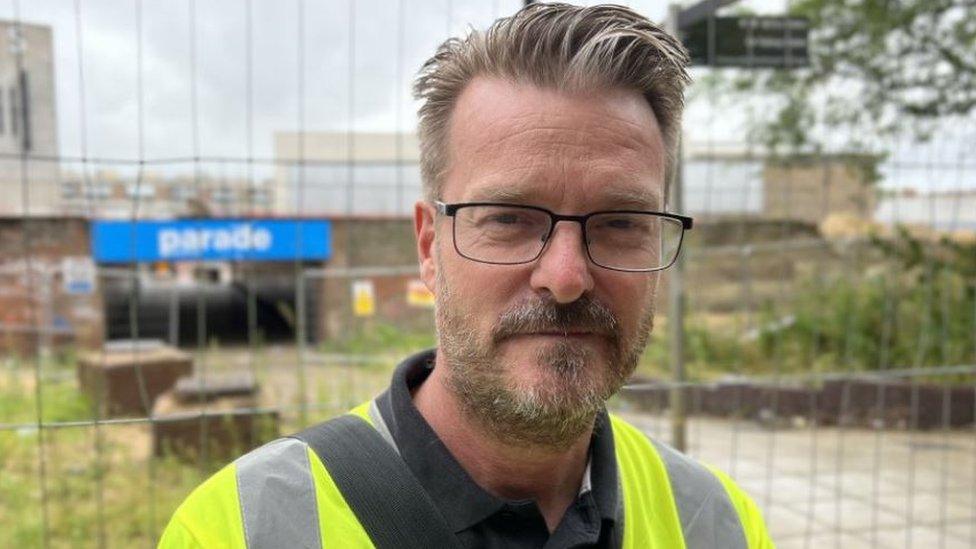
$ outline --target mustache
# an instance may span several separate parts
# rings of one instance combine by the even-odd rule
[[[562,305],[551,298],[543,298],[539,301],[526,301],[503,313],[492,330],[492,339],[496,343],[518,334],[540,332],[589,332],[616,339],[617,335],[618,320],[609,307],[592,297],[585,295],[573,302]]]

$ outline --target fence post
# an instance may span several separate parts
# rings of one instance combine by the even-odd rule
[[[307,338],[306,327],[306,275],[304,265],[299,264],[296,269],[296,288],[295,327],[297,343],[297,365],[299,400],[299,421],[302,428],[308,426],[305,360],[305,355]]]
[[[684,270],[684,252],[677,257],[675,264],[668,271],[669,283],[669,302],[668,319],[671,367],[674,385],[670,391],[671,431],[671,443],[673,447],[682,452],[686,450],[686,418],[685,385],[686,377],[684,355],[684,314],[685,302],[683,286]],[[672,169],[668,199],[671,211],[683,213],[683,149],[681,136],[679,132],[676,152]],[[670,5],[666,29],[675,37],[679,36],[678,20],[681,10],[680,5]]]
[[[178,282],[174,276],[171,281],[169,307],[168,312],[168,342],[174,347],[178,347],[179,343],[179,329],[180,299]]]

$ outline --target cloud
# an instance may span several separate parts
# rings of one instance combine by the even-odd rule
[[[53,27],[59,150],[63,156],[138,159],[141,141],[143,158],[210,156],[245,157],[248,153],[248,131],[251,127],[251,152],[255,157],[271,158],[274,131],[333,130],[392,131],[414,127],[414,104],[410,96],[410,82],[417,68],[449,31],[462,32],[468,26],[483,27],[495,16],[516,10],[521,1],[459,2],[444,0],[353,0],[327,2],[252,0],[250,41],[247,32],[248,3],[237,0],[219,0],[176,2],[81,1],[77,13],[74,0],[58,0],[47,2],[20,2],[20,20]],[[0,8],[0,17],[14,19],[11,5]],[[141,102],[139,88],[140,39],[142,84]],[[195,26],[195,48],[191,47],[191,26]],[[141,21],[141,39],[136,22]]]

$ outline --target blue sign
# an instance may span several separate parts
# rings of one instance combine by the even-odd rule
[[[331,223],[325,220],[223,219],[195,219],[189,220],[146,221],[97,221],[93,222],[92,253],[95,261],[103,263],[170,261],[224,260],[249,261],[325,260],[331,257]]]

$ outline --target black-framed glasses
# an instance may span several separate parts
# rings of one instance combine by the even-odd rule
[[[664,212],[629,210],[598,211],[579,216],[558,214],[541,207],[500,203],[478,202],[448,204],[435,200],[436,212],[453,218],[453,242],[458,254],[470,260],[489,264],[510,265],[532,262],[543,253],[558,221],[568,221],[580,223],[587,256],[594,264],[607,269],[629,272],[648,272],[666,269],[674,263],[678,256],[685,231],[692,228],[693,218]]]

